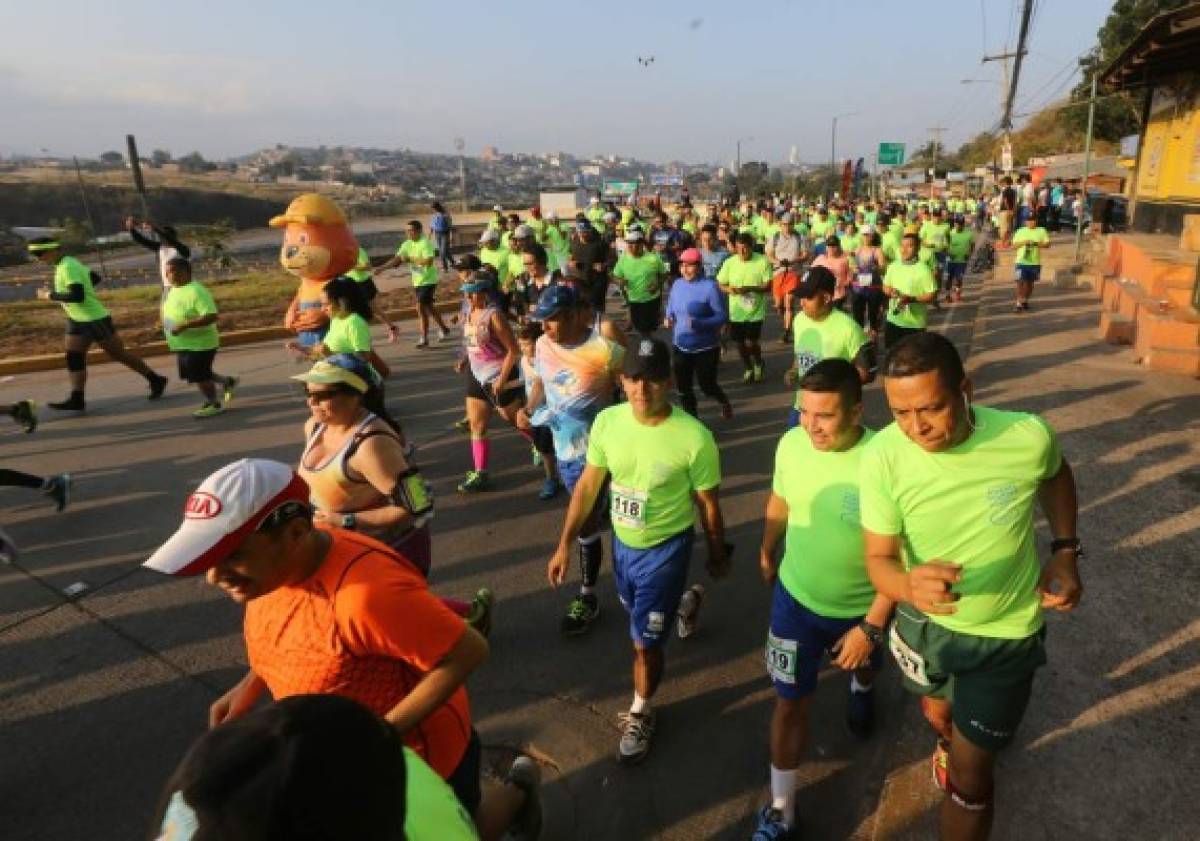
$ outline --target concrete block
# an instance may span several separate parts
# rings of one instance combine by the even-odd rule
[[[1161,372],[1178,374],[1195,378],[1200,378],[1200,349],[1158,348],[1154,347],[1143,361],[1144,365],[1153,370]]]
[[[1105,310],[1101,314],[1098,332],[1100,338],[1107,343],[1117,345],[1133,343],[1136,325],[1132,318]]]
[[[1183,225],[1180,238],[1179,248],[1185,251],[1200,252],[1200,214],[1185,214],[1183,217]]]

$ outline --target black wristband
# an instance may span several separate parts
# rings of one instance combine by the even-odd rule
[[[1076,537],[1071,537],[1067,538],[1056,538],[1051,541],[1051,553],[1054,554],[1064,549],[1069,549],[1073,550],[1077,557],[1083,557],[1084,553],[1081,541]]]

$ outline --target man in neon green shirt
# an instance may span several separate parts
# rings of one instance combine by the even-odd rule
[[[1011,742],[1029,700],[1034,672],[1045,662],[1042,609],[1072,610],[1083,592],[1076,561],[1082,553],[1076,531],[1077,509],[1075,481],[1051,428],[1039,416],[972,406],[973,387],[952,342],[934,333],[906,337],[888,356],[883,387],[895,422],[869,441],[860,464],[861,515],[868,572],[877,592],[899,603],[888,641],[908,689],[922,696],[923,712],[940,738],[932,760],[935,780],[944,793],[939,820],[942,841],[971,841],[988,838],[992,817],[994,754]],[[1033,523],[1034,502],[1040,502],[1053,536],[1050,561],[1040,567]]]
[[[1050,248],[1050,241],[1047,231],[1039,225],[1035,214],[1030,214],[1025,220],[1024,226],[1013,235],[1011,243],[1016,250],[1014,262],[1014,279],[1016,283],[1016,301],[1014,307],[1015,312],[1028,311],[1034,285],[1040,278],[1041,267],[1040,260],[1040,250]]]
[[[505,295],[511,291],[511,283],[509,273],[509,250],[500,245],[500,235],[497,229],[487,228],[481,236],[479,257],[482,263],[492,266],[497,275],[497,286]]]
[[[143,360],[129,352],[118,335],[108,311],[95,295],[91,270],[76,258],[64,254],[58,241],[50,237],[41,237],[30,240],[27,247],[30,255],[43,265],[54,266],[53,288],[42,287],[35,292],[38,300],[58,302],[62,307],[67,320],[65,358],[71,390],[67,400],[47,403],[50,408],[61,411],[82,411],[86,410],[85,391],[87,379],[87,352],[94,341],[111,357],[145,378],[150,388],[149,399],[155,400],[163,395],[168,379],[155,373]]]
[[[795,293],[801,304],[801,311],[793,321],[793,338],[794,356],[792,365],[785,374],[785,382],[790,386],[802,379],[809,369],[825,359],[837,358],[849,362],[858,370],[862,384],[874,380],[877,365],[875,344],[868,339],[861,326],[850,316],[832,305],[837,281],[831,271],[822,265],[811,268]],[[787,426],[790,430],[799,423],[801,414],[800,392],[790,413]]]
[[[796,777],[807,739],[811,703],[822,658],[827,650],[834,665],[853,673],[845,719],[853,734],[863,739],[873,731],[873,679],[882,661],[883,636],[894,602],[876,593],[866,571],[859,513],[858,475],[860,458],[873,433],[862,425],[862,386],[859,372],[847,360],[830,358],[817,363],[800,379],[801,426],[786,433],[777,447],[772,491],[767,502],[759,563],[763,579],[774,588],[765,660],[777,694],[770,735],[772,803],[760,812],[757,838],[783,838],[794,824]],[[786,533],[783,561],[775,561],[776,547]]]
[[[618,258],[612,273],[615,282],[624,290],[630,311],[630,319],[635,330],[646,336],[652,335],[660,324],[663,288],[669,277],[668,267],[656,251],[646,251],[644,235],[640,228],[635,227],[626,232],[625,239],[629,249]]]
[[[714,579],[728,574],[729,560],[718,496],[720,477],[719,453],[711,433],[699,420],[670,404],[671,376],[670,351],[664,342],[644,337],[631,342],[624,356],[621,380],[628,402],[600,411],[591,429],[584,470],[573,493],[558,546],[548,565],[549,582],[556,587],[565,579],[570,549],[609,480],[615,578],[619,597],[630,615],[634,654],[634,697],[629,712],[621,717],[624,727],[617,758],[635,764],[649,752],[656,716],[649,703],[661,679],[664,666],[663,644],[669,633],[669,620],[677,615],[680,636],[690,635],[704,590],[697,585],[686,592],[696,509],[706,535],[708,550],[707,570]]]
[[[962,288],[969,258],[974,248],[974,232],[966,226],[966,219],[961,215],[955,215],[953,227],[948,236],[946,278],[948,295],[947,302],[956,303],[962,301]]]
[[[935,299],[937,294],[937,285],[928,266],[918,259],[918,236],[914,233],[904,235],[901,241],[900,260],[889,263],[883,282],[884,295],[889,299],[887,319],[885,326],[885,349],[889,349],[904,336],[925,330],[927,325],[927,305]]]
[[[771,287],[772,275],[770,263],[765,256],[754,252],[755,240],[750,233],[739,233],[735,238],[735,254],[723,263],[717,274],[717,281],[721,292],[729,296],[729,335],[736,343],[744,368],[743,383],[760,382],[764,379],[764,365],[761,347],[761,332],[766,313],[766,297]]]
[[[399,248],[396,255],[380,267],[381,272],[405,263],[411,266],[413,287],[416,300],[420,329],[420,338],[416,344],[419,349],[428,347],[428,334],[431,319],[436,322],[440,330],[440,341],[446,340],[450,334],[449,329],[434,306],[434,297],[439,281],[439,274],[435,261],[438,253],[431,241],[423,235],[421,222],[411,219],[406,226],[407,239]]]
[[[364,298],[368,303],[374,301],[378,294],[378,289],[373,279],[373,273],[371,259],[365,248],[360,247],[355,266],[345,275],[360,284],[360,289]],[[387,330],[389,335],[389,342],[395,342],[398,336],[398,329],[395,324],[389,321],[384,312],[383,307],[374,307],[375,316]]]
[[[176,355],[180,380],[196,385],[204,398],[204,404],[192,414],[197,418],[211,417],[223,412],[223,404],[233,399],[237,378],[222,376],[213,372],[213,363],[219,347],[219,335],[217,325],[218,309],[209,291],[192,277],[191,263],[181,256],[168,261],[165,267],[168,281],[172,284],[161,304],[161,318],[168,347]],[[222,387],[224,397],[218,398],[217,385]]]
[[[933,211],[931,216],[920,226],[919,233],[922,249],[927,250],[931,261],[935,279],[939,284],[944,276],[945,266],[947,259],[947,249],[949,240],[950,224],[945,220],[943,212],[939,209]]]

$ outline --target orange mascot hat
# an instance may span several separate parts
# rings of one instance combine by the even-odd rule
[[[325,196],[313,193],[301,194],[291,202],[284,214],[270,219],[270,227],[285,227],[285,233],[280,255],[280,263],[288,272],[308,281],[327,281],[351,269],[356,264],[359,247],[345,215],[337,205]]]

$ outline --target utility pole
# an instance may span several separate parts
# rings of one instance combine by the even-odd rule
[[[945,127],[932,127],[927,130],[931,133],[932,163],[929,196],[931,203],[934,197],[934,182],[936,179],[936,170],[938,155],[938,151],[941,141],[941,134],[947,130]]]
[[[1087,206],[1087,183],[1090,173],[1091,151],[1097,88],[1097,74],[1094,70],[1091,81],[1087,130],[1085,142],[1084,160],[1080,199],[1084,204],[1077,216],[1074,256],[1074,262],[1078,263],[1080,259],[1083,229],[1083,221]],[[1093,224],[1097,221],[1093,218]]]
[[[1026,45],[1032,12],[1033,0],[1024,0],[1016,50],[1012,52],[1006,52],[990,56],[986,55],[981,59],[984,63],[997,60],[1002,61],[1004,80],[1002,95],[1003,107],[1001,121],[1003,147],[1005,151],[1005,159],[1011,159],[1011,148],[1012,112],[1023,59],[1027,52]],[[1013,73],[1010,80],[1008,66],[1008,59],[1014,59]]]

